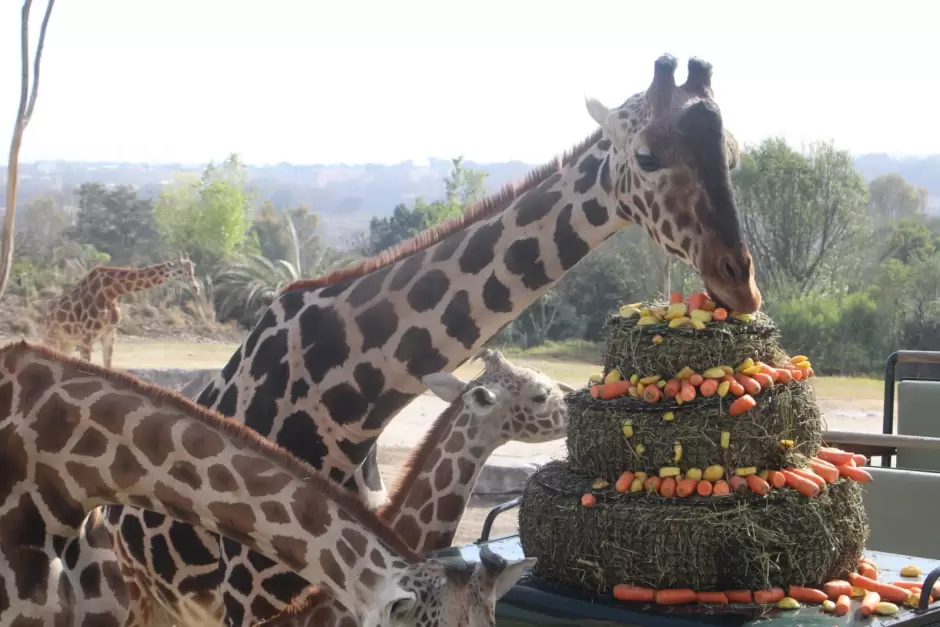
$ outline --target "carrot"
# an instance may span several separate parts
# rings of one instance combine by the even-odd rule
[[[790,373],[793,380],[800,381],[804,377],[802,369],[796,368],[788,368],[789,373]]]
[[[896,581],[891,583],[891,585],[908,590],[922,590],[923,582],[902,582]],[[934,586],[931,592],[931,597],[940,597],[940,580]]]
[[[718,321],[723,321],[727,320],[728,316],[728,312],[725,308],[717,307],[712,313],[713,320]]]
[[[810,367],[806,369],[806,377],[809,378],[813,377],[815,375],[814,368]]]
[[[802,494],[809,497],[816,497],[819,493],[819,488],[816,484],[801,476],[787,470],[781,471],[785,478],[785,482],[787,486],[798,491]]]
[[[896,603],[902,603],[908,598],[908,591],[903,588],[879,582],[872,578],[856,573],[850,572],[847,577],[849,583],[853,585],[868,591],[877,593],[886,600]]]
[[[615,484],[616,491],[621,493],[625,493],[629,490],[635,476],[633,472],[626,471],[619,477]]]
[[[825,485],[825,480],[814,472],[799,468],[792,467],[787,469],[788,470],[805,478],[817,485],[821,490]]]
[[[653,602],[655,598],[655,591],[651,588],[639,587],[626,584],[616,584],[613,589],[613,597],[619,600],[627,601]]]
[[[653,384],[654,385],[648,385],[644,388],[642,396],[644,401],[648,403],[656,403],[662,398],[662,394],[660,389],[657,385]]]
[[[775,383],[779,381],[779,371],[775,368],[760,361],[759,365],[761,369],[761,373],[765,374],[771,377],[771,380]]]
[[[737,416],[749,410],[754,408],[757,404],[754,398],[749,394],[745,394],[734,400],[729,407],[729,415],[733,417]]]
[[[713,495],[718,496],[724,496],[730,494],[730,488],[728,484],[725,480],[719,480],[715,482],[712,492]]]
[[[655,591],[655,602],[659,604],[670,605],[691,603],[695,603],[697,595],[695,591],[690,589],[662,589]]]
[[[662,482],[662,480],[659,476],[655,475],[645,479],[644,486],[648,492],[658,492]]]
[[[858,574],[871,579],[876,580],[878,575],[877,569],[870,564],[862,562],[864,563],[860,563],[857,570]]]
[[[682,303],[684,298],[682,292],[675,291],[670,294],[669,305],[672,305]]]
[[[730,590],[725,592],[726,596],[731,603],[739,603],[748,604],[752,603],[752,594],[750,590]]]
[[[753,598],[755,603],[760,605],[775,604],[786,596],[784,590],[781,588],[772,588],[770,589],[753,591]]]
[[[593,494],[585,493],[581,498],[581,502],[584,507],[590,507],[596,504],[596,498]]]
[[[782,384],[790,383],[793,379],[792,375],[789,369],[784,368],[780,368],[776,370],[778,376],[777,381]]]
[[[820,447],[816,457],[837,466],[846,464],[853,458],[853,453],[830,447]]]
[[[676,494],[680,497],[687,497],[696,491],[698,480],[685,478],[679,481],[676,488]]]
[[[716,379],[708,379],[703,381],[699,388],[700,394],[704,397],[710,397],[717,393],[719,385],[719,381]]]
[[[693,386],[698,387],[703,383],[704,379],[700,374],[696,373],[689,377],[689,381]]]
[[[590,388],[590,393],[593,398],[598,399],[608,400],[626,395],[631,385],[628,379],[614,382],[595,385]]]
[[[827,600],[828,596],[824,591],[812,588],[792,585],[788,587],[788,596],[798,601],[805,603],[820,604]]]
[[[860,468],[846,465],[837,466],[840,475],[845,476],[860,483],[869,483],[872,479],[871,475],[866,471]]]
[[[839,478],[839,473],[838,469],[820,460],[810,459],[809,463],[813,471],[828,483],[835,483]]]
[[[681,380],[674,378],[668,381],[662,390],[663,394],[665,398],[671,398],[676,396],[680,393],[681,385]]]
[[[774,382],[771,376],[762,372],[758,372],[760,373],[755,373],[749,376],[753,379],[760,385],[762,389],[766,389],[773,386]]]
[[[681,383],[680,394],[682,401],[689,402],[695,399],[696,395],[696,391],[694,387],[689,380],[682,380]]]
[[[725,605],[729,603],[729,599],[724,592],[696,592],[696,601],[699,603]]]
[[[729,478],[728,482],[730,489],[739,494],[746,492],[748,488],[746,479],[740,476],[734,475]]]
[[[753,474],[746,477],[746,481],[749,488],[754,492],[762,496],[764,496],[770,492],[770,485],[763,479],[757,475]]]
[[[843,594],[837,597],[834,613],[837,616],[841,616],[847,614],[851,607],[851,599],[849,595]]]
[[[784,476],[780,471],[774,470],[768,470],[768,481],[772,487],[777,488],[781,488],[785,486],[786,480]]]
[[[704,292],[695,292],[697,293],[690,294],[687,301],[687,304],[690,311],[696,309],[702,309],[708,297]]]
[[[864,616],[870,616],[881,599],[880,595],[877,592],[869,591],[864,596],[861,604],[860,613]]]
[[[674,477],[667,477],[662,480],[659,490],[660,495],[667,497],[673,497],[676,493],[677,485],[676,481]]]
[[[714,489],[712,482],[703,479],[699,480],[696,486],[696,491],[698,495],[703,496],[709,496],[713,493]]]
[[[761,391],[761,386],[753,377],[740,373],[736,373],[734,376],[735,380],[742,385],[744,389],[748,394],[755,395],[759,394]]]
[[[863,466],[867,464],[868,460],[866,456],[861,454],[853,454],[852,458],[856,466]]]
[[[835,579],[827,582],[822,586],[829,599],[837,599],[838,597],[843,595],[850,596],[852,587],[850,583],[844,580]]]

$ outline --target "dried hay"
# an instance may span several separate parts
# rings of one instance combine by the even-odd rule
[[[774,490],[766,498],[754,494],[682,498],[643,494],[618,494],[614,489],[591,490],[592,475],[574,472],[566,461],[552,461],[541,468],[528,480],[519,514],[520,539],[525,555],[538,558],[534,573],[544,579],[598,593],[610,592],[617,582],[656,588],[690,588],[700,591],[777,588],[792,584],[818,587],[832,578],[843,577],[857,565],[868,536],[868,523],[862,504],[862,488],[857,482],[842,479],[812,499],[789,489]],[[590,490],[598,499],[593,507],[581,506],[580,497]]]
[[[734,396],[702,398],[680,406],[672,399],[653,404],[629,397],[601,400],[592,398],[586,388],[566,396],[569,413],[566,441],[570,462],[577,469],[612,481],[624,471],[654,471],[665,466],[678,466],[684,471],[691,467],[704,468],[717,463],[731,469],[753,466],[776,469],[793,461],[795,454],[814,456],[822,444],[823,422],[812,384],[802,381],[793,381],[784,385],[777,385],[756,395],[757,407],[734,418],[727,413]],[[720,442],[722,430],[730,433],[730,447],[722,450]],[[682,458],[677,465],[674,460],[674,442],[682,443]],[[624,437],[622,426],[625,420],[632,421],[633,436]],[[781,440],[791,440],[794,444],[788,449],[781,446]],[[663,418],[666,411],[671,411],[675,418],[669,422]],[[646,450],[640,456],[634,447],[642,443]]]
[[[604,373],[619,368],[626,378],[635,373],[641,376],[661,375],[669,378],[686,365],[699,373],[711,367],[723,365],[735,366],[748,358],[762,361],[770,365],[781,365],[787,361],[787,355],[778,345],[778,329],[766,314],[759,312],[747,323],[730,318],[725,322],[709,322],[705,329],[699,330],[687,326],[670,329],[667,323],[637,327],[638,316],[626,319],[615,316],[608,321],[610,328],[604,365]],[[653,338],[657,334],[663,338],[662,343],[654,345]]]

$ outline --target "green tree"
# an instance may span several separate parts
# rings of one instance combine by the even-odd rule
[[[16,257],[27,258],[42,264],[56,264],[62,246],[68,238],[68,230],[71,224],[71,217],[62,207],[58,199],[51,195],[46,195],[34,199],[24,204],[15,231]]]
[[[284,215],[278,212],[274,205],[269,201],[265,201],[258,210],[248,232],[248,236],[257,238],[257,242],[262,255],[271,260],[288,259],[292,256],[293,244],[291,234]]]
[[[74,228],[70,232],[70,236],[81,242],[109,255],[113,265],[130,265],[151,262],[160,242],[160,236],[155,226],[154,209],[150,200],[140,198],[135,189],[129,186],[107,187],[100,183],[84,183],[77,188],[78,206]]]
[[[869,192],[870,200],[868,206],[870,214],[878,225],[892,222],[905,218],[912,218],[922,216],[926,209],[928,193],[927,189],[908,184],[902,175],[895,173],[876,176],[869,184]]]
[[[172,250],[188,253],[194,262],[200,274],[208,274],[225,262],[234,258],[237,254],[250,250],[250,240],[246,235],[251,225],[251,216],[254,196],[247,184],[247,172],[237,155],[231,154],[220,167],[210,162],[198,179],[181,179],[163,189],[155,208],[156,224],[166,243]]]

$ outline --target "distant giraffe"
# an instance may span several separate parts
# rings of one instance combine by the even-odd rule
[[[733,310],[754,313],[762,304],[751,257],[743,235],[731,187],[730,170],[738,164],[738,144],[726,129],[711,90],[711,65],[692,58],[684,85],[675,84],[676,59],[667,55],[656,61],[651,85],[612,110],[591,99],[586,109],[601,128],[564,155],[467,209],[464,214],[379,255],[321,278],[288,285],[277,297],[227,364],[197,398],[197,402],[239,420],[364,497],[375,508],[385,503],[385,492],[375,464],[375,442],[393,417],[424,390],[423,375],[454,370],[545,292],[590,251],[632,222],[640,226],[665,250],[696,270],[712,298]],[[189,617],[212,616],[223,602],[228,625],[244,625],[246,591],[263,587],[279,600],[267,610],[273,616],[310,586],[277,563],[197,528],[134,508],[109,506],[107,520],[118,544],[144,545],[149,549],[133,557],[133,567],[145,574],[177,623],[190,623]],[[266,613],[253,607],[254,617]]]
[[[55,566],[56,560],[70,561],[68,541],[78,534],[88,514],[103,502],[133,504],[208,528],[282,562],[308,581],[314,582],[352,613],[353,624],[371,627],[398,625],[457,627],[489,627],[495,623],[495,602],[535,561],[531,559],[476,565],[459,557],[421,558],[357,498],[303,462],[247,428],[174,393],[131,376],[82,361],[37,344],[21,341],[0,349],[0,625],[112,625],[124,617],[88,612],[88,606],[75,600],[101,596],[102,572],[91,566],[79,573]]]
[[[55,349],[68,353],[77,348],[82,358],[90,361],[94,343],[100,341],[102,346],[102,354],[105,367],[111,367],[121,313],[118,303],[119,296],[145,290],[172,281],[188,284],[196,294],[200,294],[200,288],[194,274],[194,264],[182,253],[178,261],[170,261],[141,268],[123,267],[95,266],[71,289],[52,300],[47,306],[40,326],[42,342]]]

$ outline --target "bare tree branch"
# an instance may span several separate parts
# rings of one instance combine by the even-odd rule
[[[29,90],[29,16],[32,0],[24,0],[21,21],[21,88],[20,101],[12,136],[8,161],[6,204],[0,260],[0,299],[3,295],[9,278],[13,255],[14,220],[18,179],[18,159],[23,133],[31,118],[35,105],[38,89],[40,64],[48,25],[55,0],[49,0],[41,25],[33,67],[33,80],[32,91]]]

